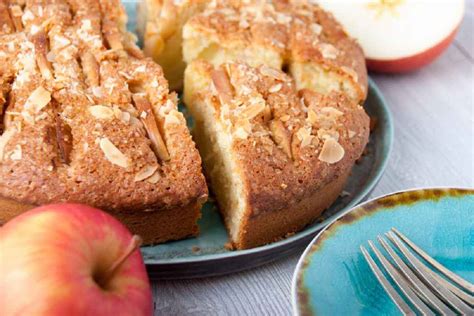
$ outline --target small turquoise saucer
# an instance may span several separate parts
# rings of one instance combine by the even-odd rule
[[[360,246],[395,227],[403,233],[435,259],[448,268],[470,282],[474,282],[474,189],[424,189],[396,193],[366,202],[354,208],[338,219],[317,235],[301,257],[294,275],[292,291],[293,307],[296,315],[400,315],[399,311],[372,273],[359,249]]]

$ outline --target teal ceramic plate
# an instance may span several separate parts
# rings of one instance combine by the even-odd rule
[[[324,214],[320,221],[309,226],[304,230],[284,240],[253,249],[240,251],[229,251],[225,246],[228,241],[228,237],[223,224],[214,204],[208,202],[202,210],[203,215],[199,223],[201,233],[199,237],[150,247],[143,247],[142,252],[151,279],[164,278],[181,278],[200,277],[230,273],[254,267],[285,256],[304,247],[318,231],[339,214],[358,203],[371,191],[382,174],[385,167],[392,143],[393,131],[391,116],[380,92],[374,83],[370,80],[369,95],[365,105],[366,110],[378,122],[372,133],[366,154],[354,168],[348,184],[344,190],[350,194],[339,198]],[[136,28],[135,19],[135,2],[124,2],[129,18],[128,26],[130,31],[134,32]]]
[[[331,224],[316,237],[304,253],[298,264],[293,280],[292,296],[295,315],[400,315],[399,311],[374,276],[359,249],[360,244],[367,246],[367,241],[376,239],[377,235],[384,233],[395,227],[442,264],[470,282],[474,282],[474,189],[422,189],[392,194],[365,203],[356,207]]]

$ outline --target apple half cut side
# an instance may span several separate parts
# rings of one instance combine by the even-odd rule
[[[464,0],[370,0],[350,1],[318,0],[319,4],[334,15],[344,27],[346,31],[360,43],[366,56],[368,70],[379,72],[396,73],[412,71],[428,64],[435,60],[449,45],[453,40],[463,18],[465,7]]]

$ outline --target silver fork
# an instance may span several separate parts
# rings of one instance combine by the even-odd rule
[[[396,229],[392,227],[392,230],[385,234],[391,243],[379,235],[376,239],[390,256],[384,256],[371,240],[367,242],[383,268],[398,287],[406,299],[403,298],[387,278],[364,246],[360,246],[362,253],[374,274],[387,293],[404,315],[416,315],[415,310],[423,315],[432,315],[439,313],[446,315],[474,315],[474,285],[449,270],[431,257]],[[412,251],[416,253],[434,268],[433,270],[415,256]],[[404,260],[394,251],[394,246],[403,254]],[[406,301],[407,300],[415,307],[414,311]]]

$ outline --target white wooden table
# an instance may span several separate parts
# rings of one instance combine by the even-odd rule
[[[441,186],[474,187],[474,24],[474,0],[468,0],[466,16],[454,43],[437,61],[417,72],[403,75],[371,75],[384,94],[394,116],[395,132],[395,142],[389,163],[384,175],[370,197],[374,197],[407,188]],[[286,259],[242,273],[219,277],[189,280],[163,281],[154,283],[155,315],[288,315],[292,312],[290,291],[292,275],[301,252]]]

